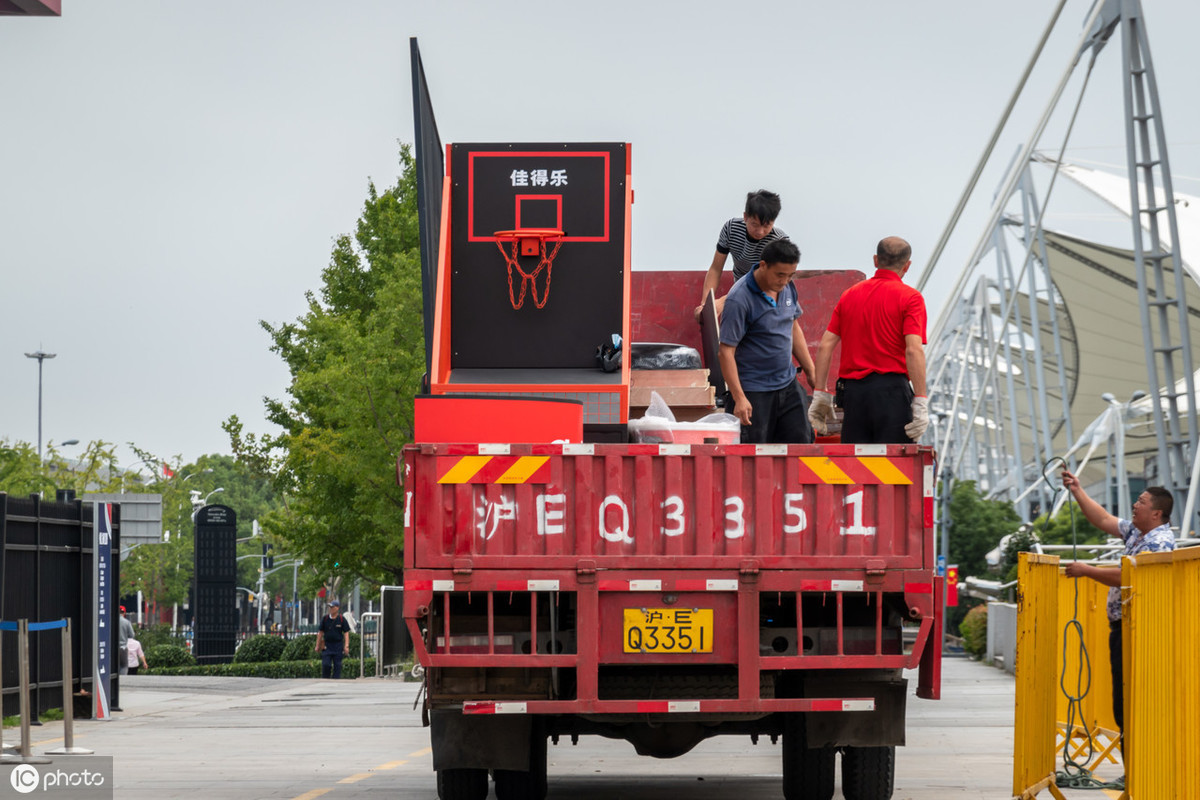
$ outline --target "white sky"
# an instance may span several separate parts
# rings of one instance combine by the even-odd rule
[[[884,235],[904,235],[914,246],[914,271],[922,269],[1055,4],[1051,0],[801,3],[626,2],[568,3],[359,0],[257,0],[166,3],[159,0],[65,0],[63,18],[0,20],[0,438],[37,440],[37,368],[23,353],[42,349],[59,355],[45,365],[44,438],[134,442],[164,457],[229,451],[219,422],[236,412],[250,431],[266,431],[261,397],[283,395],[288,376],[257,320],[290,321],[304,311],[304,291],[316,289],[336,236],[353,230],[369,178],[386,187],[396,178],[397,141],[412,141],[408,37],[419,37],[443,141],[632,141],[634,269],[703,269],[711,258],[719,225],[740,211],[746,190],[767,186],[784,196],[779,222],[804,251],[801,269],[868,268],[875,242]],[[1196,103],[1194,37],[1200,26],[1200,2],[1144,0],[1178,190],[1200,195],[1200,103]],[[1015,117],[926,294],[934,315],[986,221],[987,203],[1007,161],[1031,128],[1068,59],[1090,4],[1071,0]],[[1118,41],[1102,52],[1068,156],[1089,162],[1124,163]],[[1048,225],[1097,237],[1107,223],[1117,244],[1128,227],[1062,187]],[[1042,147],[1056,150],[1079,84],[1075,79]]]

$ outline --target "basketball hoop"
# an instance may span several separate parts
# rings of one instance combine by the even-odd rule
[[[494,232],[496,243],[506,262],[510,301],[514,310],[521,309],[525,298],[527,286],[537,308],[542,309],[547,303],[551,279],[552,263],[562,245],[563,230],[538,228],[515,229]],[[519,263],[522,257],[536,257],[540,260],[532,272],[526,272]],[[536,279],[544,268],[546,276],[545,287],[539,300]],[[520,295],[514,295],[513,280],[514,268],[521,278]],[[555,243],[553,249],[548,253],[546,243],[552,239]]]

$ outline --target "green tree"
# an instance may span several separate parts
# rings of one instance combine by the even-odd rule
[[[1022,522],[1010,503],[988,499],[977,489],[974,481],[961,481],[953,484],[951,491],[950,508],[950,544],[948,558],[950,563],[958,563],[960,580],[968,576],[979,576],[988,573],[986,554],[997,547],[1002,537],[1015,531]]]
[[[408,146],[400,146],[401,174],[395,186],[380,192],[372,182],[354,234],[338,237],[318,292],[307,294],[308,311],[293,323],[261,323],[292,374],[287,399],[267,399],[267,417],[284,431],[276,437],[246,434],[235,415],[224,423],[239,461],[270,475],[287,501],[263,521],[268,530],[304,556],[307,565],[323,576],[365,579],[374,582],[397,582],[402,575],[404,492],[397,484],[396,463],[404,444],[412,440],[412,397],[418,390],[425,366],[414,160]]]
[[[1034,528],[1040,540],[1045,544],[1100,544],[1107,541],[1108,536],[1085,519],[1077,503],[1069,501],[1049,521],[1044,513],[1034,521]]]

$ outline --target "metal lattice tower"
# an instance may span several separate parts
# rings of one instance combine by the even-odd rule
[[[1120,0],[1122,40],[1125,123],[1134,255],[1138,281],[1138,294],[1147,366],[1148,390],[1156,409],[1163,411],[1153,415],[1157,441],[1159,480],[1181,500],[1188,490],[1191,460],[1196,454],[1197,422],[1195,407],[1195,383],[1178,230],[1162,115],[1140,0]],[[1160,230],[1167,226],[1170,248],[1165,250]],[[1181,520],[1186,529],[1192,527],[1192,520]]]

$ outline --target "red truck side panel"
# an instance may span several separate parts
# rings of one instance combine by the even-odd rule
[[[767,445],[465,445],[427,444],[406,447],[407,566],[422,569],[574,569],[583,561],[592,569],[740,569],[750,562],[755,569],[854,570],[878,573],[898,569],[930,569],[933,561],[931,526],[932,450],[914,445],[865,446]]]

